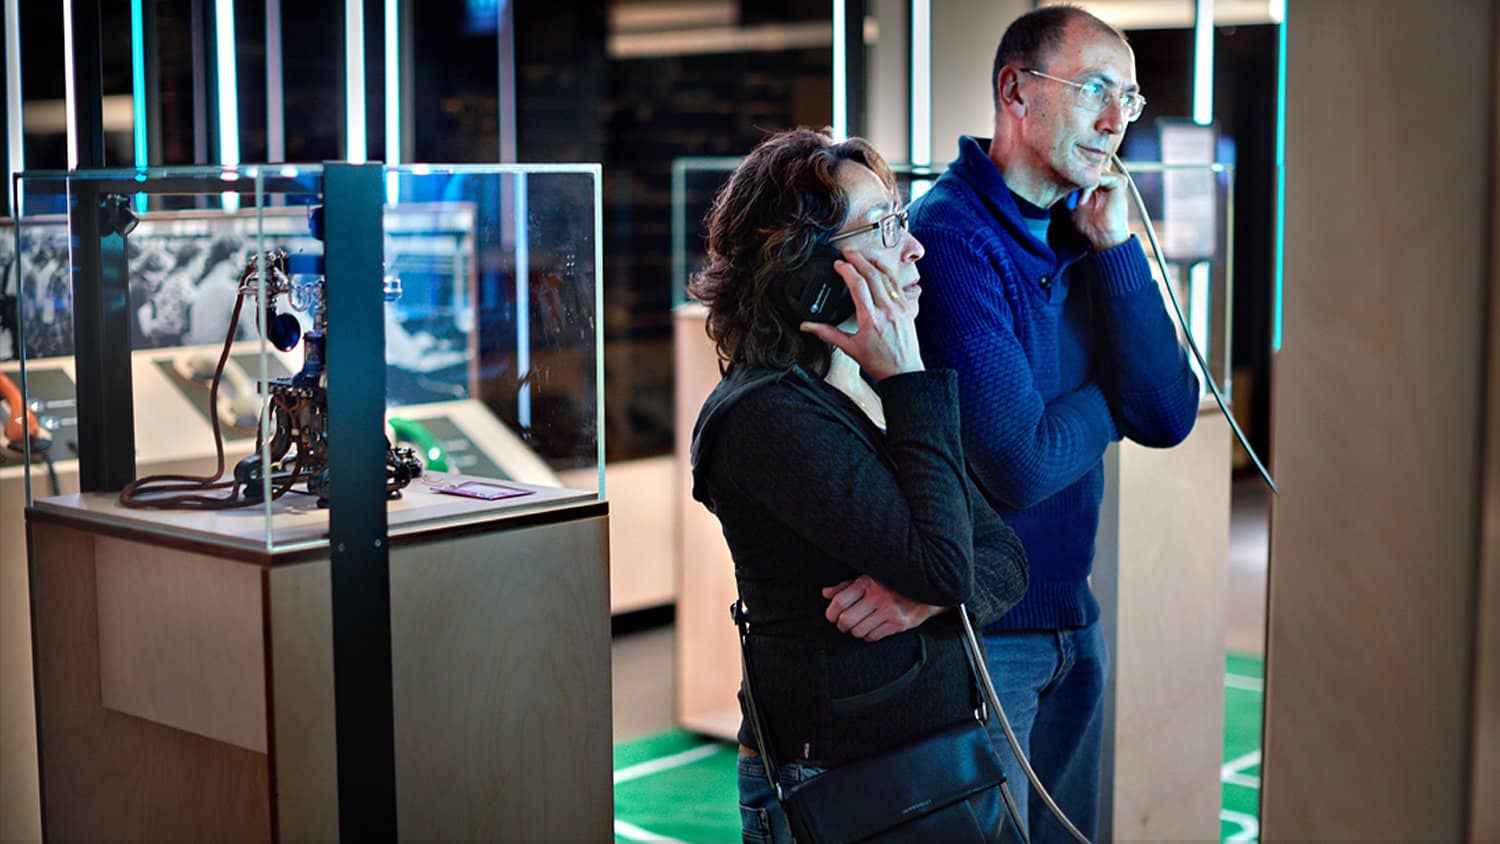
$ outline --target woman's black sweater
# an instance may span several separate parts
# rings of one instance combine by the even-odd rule
[[[845,395],[801,369],[770,371],[734,367],[706,401],[696,425],[692,450],[693,495],[718,516],[733,556],[740,593],[750,611],[750,680],[779,759],[829,767],[904,743],[972,715],[979,695],[967,660],[956,613],[943,613],[913,630],[870,643],[841,632],[823,616],[828,603],[819,590],[863,573],[909,598],[941,607],[966,602],[979,627],[994,620],[1023,596],[1028,575],[1021,544],[968,479],[961,446],[956,378],[949,370],[889,376],[877,385],[888,427],[882,432]],[[753,732],[742,722],[740,742],[754,747]]]

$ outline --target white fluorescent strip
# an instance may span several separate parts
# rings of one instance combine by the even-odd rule
[[[346,160],[357,164],[366,162],[367,150],[366,125],[366,109],[364,89],[365,66],[364,61],[363,0],[345,0],[346,104]]]
[[[1200,125],[1209,125],[1213,122],[1214,44],[1214,0],[1196,0],[1194,29],[1193,102],[1193,121]]]
[[[1211,265],[1208,261],[1201,261],[1192,265],[1189,271],[1189,320],[1191,332],[1196,343],[1206,352],[1209,348],[1212,339],[1209,334],[1210,330],[1210,303]]]
[[[516,337],[517,359],[516,370],[520,385],[517,398],[517,420],[523,429],[529,429],[532,421],[530,342],[529,289],[529,249],[527,225],[528,209],[528,182],[526,173],[517,173],[514,177],[514,220]]]
[[[931,161],[931,61],[930,0],[912,0],[911,36],[912,40],[910,162],[915,165],[929,165]]]
[[[384,63],[385,85],[385,161],[392,166],[402,162],[401,139],[401,125],[399,25],[399,0],[384,0]]]
[[[63,0],[65,84],[66,119],[67,129],[67,160],[69,170],[78,169],[78,151],[76,117],[76,94],[74,74],[74,42],[72,12],[70,0]]]
[[[847,97],[848,75],[848,59],[845,33],[846,27],[846,0],[832,0],[832,51],[833,55],[832,100],[833,105],[832,124],[834,141],[844,141],[848,135],[848,106]]]
[[[233,0],[215,0],[215,44],[218,116],[219,164],[233,166],[240,164],[240,153],[238,135],[238,116],[237,83]]]
[[[285,139],[283,89],[283,52],[281,34],[281,0],[266,0],[266,80],[267,102],[267,161],[278,162],[285,160]]]
[[[7,108],[8,170],[5,190],[9,192],[14,184],[13,176],[24,169],[24,140],[21,83],[18,0],[4,0],[6,42],[5,49],[7,97]],[[12,216],[18,217],[22,214],[21,197],[18,192],[14,199],[17,206],[11,209]]]
[[[133,99],[132,118],[132,131],[134,151],[134,163],[139,169],[149,165],[149,155],[146,128],[146,82],[145,78],[143,0],[131,0],[132,95]],[[144,194],[138,194],[137,198],[140,210],[144,210]]]

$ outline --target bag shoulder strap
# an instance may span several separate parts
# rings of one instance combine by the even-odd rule
[[[779,802],[783,799],[783,793],[776,772],[780,768],[772,754],[766,730],[759,713],[753,693],[749,660],[748,641],[749,626],[748,609],[741,598],[737,598],[730,606],[730,614],[738,629],[742,670],[742,677],[746,710],[762,763],[769,783]]]

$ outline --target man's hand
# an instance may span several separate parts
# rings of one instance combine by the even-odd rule
[[[1125,243],[1131,236],[1128,224],[1127,185],[1124,175],[1105,170],[1098,185],[1082,191],[1077,205],[1072,214],[1075,225],[1096,251],[1103,251]]]
[[[892,591],[867,575],[861,575],[857,578],[821,589],[822,595],[830,601],[824,616],[841,631],[870,642],[878,641],[888,636],[915,628],[948,608],[923,604]]]

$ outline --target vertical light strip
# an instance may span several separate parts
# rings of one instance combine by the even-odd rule
[[[365,163],[367,155],[364,42],[363,0],[345,0],[346,148],[345,159],[353,164]]]
[[[384,144],[385,150],[384,159],[388,168],[386,172],[386,200],[388,205],[396,205],[399,200],[399,175],[394,168],[402,162],[401,103],[401,77],[399,27],[399,0],[384,0]]]
[[[4,6],[6,41],[5,48],[7,103],[6,127],[9,159],[7,163],[7,178],[4,190],[11,191],[14,185],[14,175],[24,169],[24,154],[23,107],[21,77],[18,0],[4,0]],[[17,191],[11,213],[16,217],[22,216],[22,198]]]
[[[846,0],[832,0],[832,53],[833,57],[832,90],[832,130],[835,141],[842,141],[848,137],[848,102],[847,93],[848,79],[846,30]]]
[[[911,131],[910,148],[912,165],[931,165],[931,25],[930,0],[912,0],[911,41]]]
[[[135,167],[142,169],[149,166],[149,149],[147,135],[147,104],[143,0],[131,0],[132,110],[132,127]],[[133,197],[137,212],[144,213],[147,209],[147,194],[137,192]]]
[[[1276,186],[1274,226],[1272,329],[1271,345],[1273,354],[1280,351],[1282,340],[1284,262],[1286,168],[1285,154],[1286,140],[1286,128],[1288,21],[1284,13],[1279,29],[1277,80],[1277,96],[1275,170]]]
[[[1193,119],[1196,124],[1207,126],[1213,122],[1214,52],[1214,0],[1195,0],[1193,92]]]
[[[233,180],[232,171],[240,162],[238,123],[237,81],[233,0],[215,0],[214,27],[215,68],[218,121],[219,163],[226,168],[227,179]],[[225,191],[221,193],[223,210],[228,214],[239,210],[239,194],[235,191]]]
[[[149,150],[147,142],[147,116],[143,0],[130,0],[131,18],[132,96],[134,162],[137,169],[149,166]]]
[[[1189,328],[1194,339],[1201,349],[1207,352],[1211,342],[1210,331],[1211,263],[1207,261],[1198,261],[1189,268],[1188,288]],[[1216,372],[1215,377],[1220,377]]]
[[[285,162],[285,150],[283,56],[280,0],[266,0],[265,24],[266,28],[267,160],[271,162]]]
[[[64,28],[65,100],[67,139],[67,159],[68,169],[72,170],[78,168],[78,149],[76,115],[76,93],[74,73],[74,44],[72,10],[72,0],[62,0]]]
[[[393,166],[402,162],[401,137],[401,75],[399,41],[399,0],[384,0],[385,147],[385,161]]]
[[[240,154],[238,134],[238,115],[234,12],[233,0],[215,0],[215,28],[214,41],[216,68],[218,119],[219,163],[228,167],[240,164]]]
[[[527,173],[517,173],[513,175],[514,187],[515,300],[516,324],[517,376],[520,386],[517,398],[517,420],[523,429],[530,429],[531,419],[529,292],[529,255],[527,225],[528,214]]]

